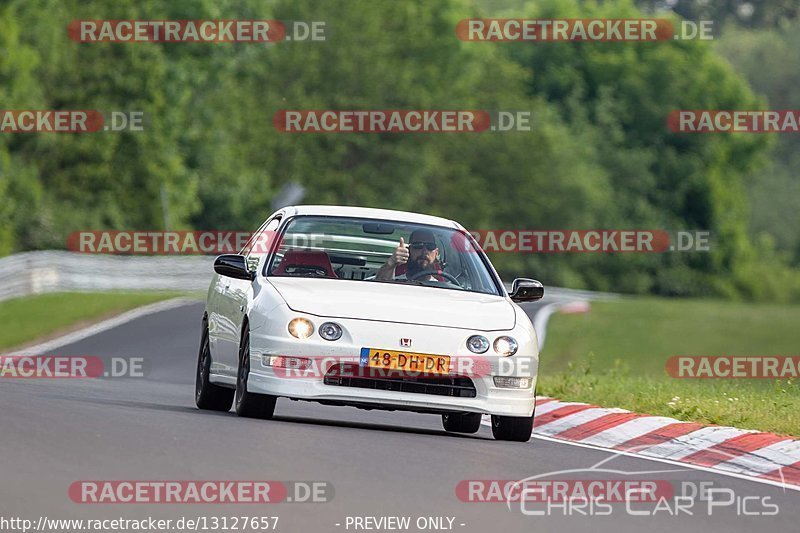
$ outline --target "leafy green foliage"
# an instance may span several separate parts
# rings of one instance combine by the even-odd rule
[[[730,29],[717,46],[718,51],[732,63],[748,80],[755,90],[768,100],[770,109],[800,109],[800,72],[792,66],[800,64],[800,22],[782,28],[751,31]],[[776,249],[789,255],[796,265],[800,263],[800,214],[797,208],[797,200],[800,193],[800,180],[796,179],[800,171],[800,138],[792,134],[776,135],[775,148],[768,166],[749,176],[747,180],[748,194],[752,203],[751,232],[753,236],[763,238],[768,233]]]
[[[582,401],[605,406],[611,405],[639,412],[674,417],[679,419],[798,435],[800,431],[800,388],[796,378],[781,380],[759,379],[675,379],[666,374],[665,365],[669,357],[681,355],[792,355],[800,339],[796,325],[800,317],[800,307],[795,305],[757,304],[715,300],[673,299],[646,297],[631,297],[609,302],[592,302],[590,312],[585,314],[556,314],[549,321],[547,339],[541,355],[538,392],[567,401]]]
[[[744,136],[677,135],[666,129],[665,115],[679,108],[744,108],[761,105],[744,81],[703,42],[498,44],[459,41],[453,31],[458,20],[479,15],[499,16],[491,5],[457,0],[441,2],[299,1],[137,1],[13,0],[0,10],[0,42],[6,53],[0,57],[0,109],[83,109],[144,111],[144,132],[101,132],[81,135],[17,134],[0,137],[0,194],[9,199],[0,206],[0,252],[64,246],[67,234],[80,229],[253,228],[266,217],[273,194],[288,181],[300,182],[308,190],[304,202],[375,206],[418,211],[453,217],[469,228],[526,229],[596,228],[701,229],[714,231],[717,245],[711,254],[631,254],[499,255],[493,258],[503,275],[533,275],[550,284],[639,293],[774,297],[775,286],[757,286],[753,278],[765,269],[747,235],[748,201],[741,178],[763,161],[764,139]],[[523,110],[532,112],[531,132],[463,134],[288,134],[276,132],[271,119],[279,109],[456,109]],[[275,44],[77,43],[67,39],[66,25],[73,19],[212,19],[255,18],[326,21],[326,42],[283,42]],[[519,16],[566,17],[635,17],[641,15],[629,1],[598,4],[570,2],[504,3]]]

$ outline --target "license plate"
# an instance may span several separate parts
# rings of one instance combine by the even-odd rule
[[[446,374],[450,373],[450,356],[445,356],[415,353],[369,348],[361,348],[359,367],[364,367],[425,373]]]

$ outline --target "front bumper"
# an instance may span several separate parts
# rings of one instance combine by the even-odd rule
[[[327,403],[382,409],[428,412],[468,412],[523,417],[532,415],[535,401],[534,396],[538,358],[517,355],[510,357],[488,357],[459,366],[456,358],[474,358],[478,356],[451,356],[451,366],[459,368],[473,368],[469,373],[456,372],[455,377],[468,377],[474,389],[474,397],[413,392],[324,383],[330,365],[358,365],[360,347],[337,344],[332,354],[332,343],[325,341],[303,343],[301,352],[295,342],[251,332],[251,356],[248,392]],[[269,356],[282,356],[312,358],[316,363],[308,370],[291,370],[269,366]],[[529,378],[529,386],[522,388],[504,388],[496,386],[494,376],[511,376]],[[431,383],[423,377],[418,383]],[[329,352],[319,356],[323,349]]]
[[[273,368],[265,368],[255,361],[251,361],[251,366],[247,390],[251,392],[304,400],[333,402],[351,405],[367,406],[382,409],[418,410],[428,412],[470,412],[520,417],[532,415],[535,401],[534,395],[535,385],[524,389],[512,389],[495,387],[491,376],[471,378],[476,390],[475,398],[446,396],[324,384],[322,377],[307,378],[278,376]]]
[[[532,415],[535,403],[535,389],[538,370],[538,342],[530,322],[518,320],[513,330],[478,332],[470,330],[419,324],[381,322],[358,319],[321,317],[292,311],[283,306],[273,310],[265,320],[254,320],[250,333],[250,371],[247,389],[251,392],[295,399],[382,409],[407,410],[425,412],[466,412],[523,417]],[[309,358],[344,364],[359,365],[361,348],[397,349],[400,338],[413,339],[413,353],[450,355],[452,372],[458,376],[468,376],[474,389],[474,396],[431,394],[402,390],[339,385],[325,383],[326,368],[324,364],[319,365],[316,372],[287,374],[286,370],[270,366],[268,360],[273,356]],[[485,334],[491,341],[499,335],[512,335],[519,344],[518,353],[509,357],[495,355],[477,356],[467,350],[466,340],[475,333]],[[291,337],[287,331],[287,323],[295,317],[306,317],[316,326],[328,320],[336,322],[342,327],[343,335],[338,341],[323,340],[316,331],[311,337],[301,340]],[[503,388],[495,385],[494,376],[508,376],[529,378],[526,388]]]

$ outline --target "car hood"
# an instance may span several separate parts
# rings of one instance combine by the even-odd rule
[[[515,325],[515,312],[512,304],[503,297],[464,291],[379,282],[281,277],[269,277],[268,281],[275,287],[290,308],[296,311],[326,317],[370,320],[439,326],[486,331],[512,329]]]

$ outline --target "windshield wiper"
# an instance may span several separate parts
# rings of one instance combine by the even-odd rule
[[[401,284],[412,284],[418,286],[441,288],[464,290],[468,290],[466,288],[459,285],[451,284],[449,283],[444,286],[441,285],[442,282],[437,281],[429,282],[424,282],[420,280],[405,280],[401,279],[385,280],[373,279],[369,281],[384,283]]]
[[[375,279],[371,281],[376,281],[385,283],[402,284],[414,284],[416,285],[425,286],[425,284],[418,280],[395,279],[385,280],[379,280]]]

